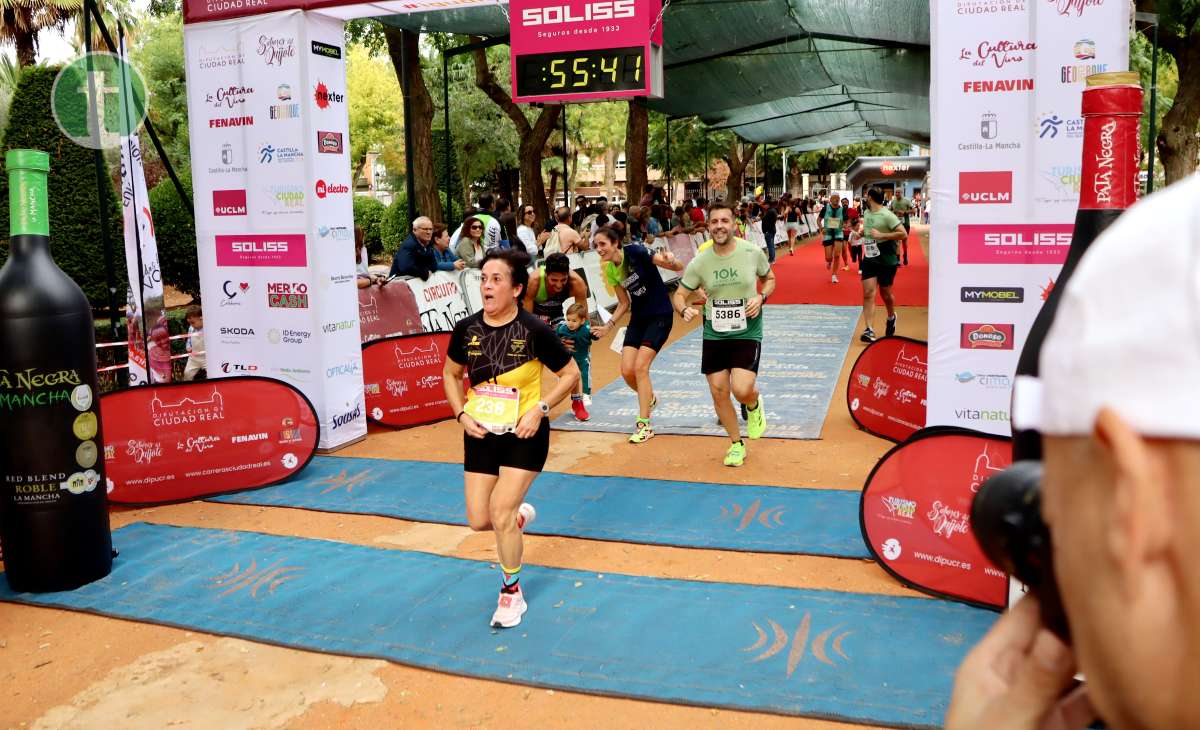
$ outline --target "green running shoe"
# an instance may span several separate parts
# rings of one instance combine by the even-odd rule
[[[638,419],[635,433],[630,436],[628,442],[636,444],[644,443],[654,436],[654,431],[649,421],[645,421]]]
[[[762,437],[766,429],[767,424],[765,414],[764,402],[761,394],[758,399],[756,408],[753,410],[748,410],[747,421],[747,434],[750,439],[758,439]]]
[[[724,465],[737,467],[743,465],[746,454],[746,448],[744,443],[731,443],[724,461]]]

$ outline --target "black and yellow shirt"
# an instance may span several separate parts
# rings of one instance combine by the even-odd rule
[[[520,308],[515,319],[497,328],[484,322],[482,310],[458,322],[452,333],[447,356],[456,363],[465,366],[470,382],[474,385],[490,382],[504,386],[517,388],[519,393],[519,417],[536,406],[541,397],[542,365],[557,373],[570,362],[571,356],[552,330],[536,316]],[[474,396],[474,389],[467,393],[467,402]]]

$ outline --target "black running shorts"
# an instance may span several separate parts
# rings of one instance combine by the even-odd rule
[[[874,263],[868,258],[864,258],[860,266],[861,276],[863,280],[875,278],[879,287],[889,287],[893,285],[897,271],[898,266],[894,265],[878,264]]]
[[[758,372],[761,349],[761,342],[753,339],[704,339],[702,345],[702,353],[701,370],[704,375],[735,369],[740,369]]]
[[[538,431],[528,439],[519,438],[513,433],[499,435],[488,433],[481,440],[464,433],[464,472],[498,475],[501,466],[536,472],[541,472],[548,457],[550,425],[549,418],[543,418]]]
[[[657,352],[661,350],[668,338],[673,325],[673,314],[661,314],[631,318],[627,327],[622,347],[631,347],[635,348],[648,347]]]

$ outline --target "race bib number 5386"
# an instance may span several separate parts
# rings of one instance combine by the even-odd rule
[[[742,299],[717,299],[712,301],[712,327],[715,332],[724,333],[744,331],[747,327],[746,300]]]

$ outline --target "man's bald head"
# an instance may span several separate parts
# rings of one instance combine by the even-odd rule
[[[427,244],[431,241],[433,232],[433,223],[431,219],[424,216],[416,218],[413,222],[412,229],[415,236],[422,244]]]

